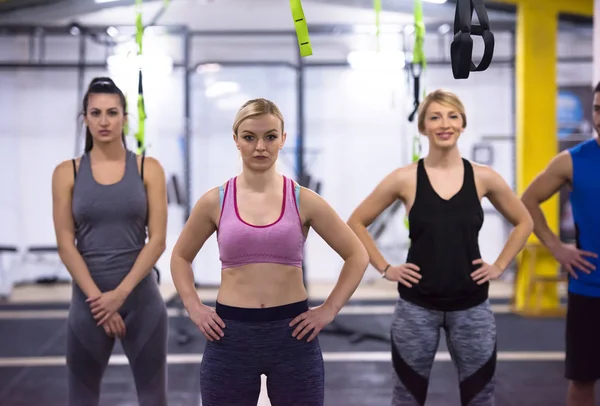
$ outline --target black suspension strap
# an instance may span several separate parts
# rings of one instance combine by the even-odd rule
[[[420,85],[421,74],[423,70],[423,66],[421,64],[411,63],[410,66],[410,70],[413,80],[413,94],[414,98],[413,105],[413,109],[408,118],[409,122],[413,122],[419,107],[420,103],[420,96],[421,92]]]
[[[451,58],[453,75],[455,79],[465,79],[469,77],[471,71],[485,71],[489,66],[493,58],[494,44],[494,36],[490,29],[488,15],[482,0],[456,0],[456,8],[454,24],[454,37],[451,47]],[[477,35],[482,37],[484,44],[484,50],[482,59],[476,67],[472,60],[473,42],[472,35]],[[472,24],[473,11],[475,11],[479,20],[479,24]]]
[[[413,105],[413,109],[408,118],[409,122],[413,122],[419,106],[420,105],[421,87],[421,75],[426,70],[427,64],[424,49],[424,44],[426,31],[423,19],[422,0],[414,0],[414,7],[415,40],[413,50],[413,59],[409,66],[410,71],[413,81],[413,94],[414,98]]]

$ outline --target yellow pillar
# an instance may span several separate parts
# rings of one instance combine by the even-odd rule
[[[557,47],[558,13],[565,13],[590,17],[594,15],[594,0],[490,0],[491,3],[505,3],[517,6],[516,88],[517,98],[516,124],[517,192],[520,196],[533,179],[558,152],[556,103],[557,95]],[[532,250],[525,249],[518,256],[519,264],[514,295],[514,311],[524,314],[532,299],[529,290],[527,277],[530,272],[538,276],[557,276],[558,265],[546,249]],[[551,314],[559,308],[559,297],[556,284],[548,284],[541,293],[539,305],[544,309],[544,313]],[[554,233],[559,233],[559,198],[557,194],[541,206],[551,229]],[[528,243],[539,244],[537,238],[532,235]],[[536,253],[536,259],[532,260],[532,253]]]
[[[516,44],[516,181],[517,193],[521,195],[534,178],[543,170],[558,151],[556,112],[557,106],[557,46],[558,10],[555,5],[548,1],[519,2],[517,11]],[[519,257],[519,266],[515,286],[514,311],[522,313],[532,298],[527,279],[530,271],[539,276],[557,276],[557,263],[546,249],[536,251],[536,259],[532,260],[531,251],[524,250]],[[559,226],[559,197],[555,195],[541,206],[551,230],[558,234]],[[539,303],[541,308],[551,312],[559,307],[559,297],[556,284],[547,284],[543,289]],[[530,243],[538,243],[537,239],[533,234],[530,239]]]

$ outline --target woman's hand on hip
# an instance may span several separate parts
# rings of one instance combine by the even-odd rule
[[[491,280],[496,280],[502,275],[503,271],[494,264],[489,264],[481,259],[479,259],[472,261],[472,265],[481,265],[478,269],[471,273],[472,279],[479,285],[483,284]]]
[[[188,310],[190,318],[196,325],[208,341],[221,340],[219,339],[224,336],[223,330],[226,326],[222,319],[219,317],[214,308],[201,304],[200,304]]]
[[[336,313],[331,307],[323,303],[322,305],[312,308],[305,312],[299,315],[290,322],[289,326],[292,327],[297,326],[291,335],[299,340],[303,339],[312,329],[312,332],[306,342],[311,342],[325,326],[334,320]]]
[[[404,285],[409,288],[413,285],[410,284],[417,284],[421,278],[420,269],[417,265],[410,263],[406,263],[401,265],[395,266],[390,266],[385,272],[384,278],[390,281],[402,283]]]
[[[89,303],[92,314],[97,322],[99,326],[104,324],[111,316],[121,308],[127,296],[125,293],[117,289],[105,292],[104,292],[97,296],[88,298],[85,302]]]

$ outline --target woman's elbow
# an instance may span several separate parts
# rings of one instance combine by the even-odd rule
[[[68,255],[74,249],[76,249],[75,242],[73,241],[64,241],[58,240],[57,243],[57,252],[60,258],[64,260],[64,257]]]
[[[526,230],[527,235],[531,234],[534,230],[535,225],[532,217],[528,212],[527,214],[522,221],[523,228]]]
[[[532,216],[526,211],[521,214],[516,220],[513,224],[516,229],[522,230],[523,233],[527,235],[531,234],[534,230],[535,225]]]
[[[166,248],[166,240],[162,239],[158,244],[158,249],[161,255],[165,252]]]
[[[358,265],[358,268],[364,273],[368,267],[370,258],[369,257],[368,252],[363,244],[359,241],[354,248],[354,256]]]
[[[166,237],[164,236],[159,237],[155,236],[152,238],[150,238],[149,242],[153,247],[156,252],[160,255],[162,255],[166,249]]]
[[[171,254],[170,262],[171,274],[175,274],[181,271],[186,267],[181,265],[186,265],[191,266],[192,262],[185,258],[185,257],[176,247]]]
[[[170,265],[171,271],[172,273],[176,271],[178,262],[180,262],[182,258],[176,250],[177,249],[173,249],[173,250],[170,257]]]
[[[363,223],[359,217],[354,213],[349,217],[348,221],[347,219],[347,224],[353,232],[355,232],[361,227],[365,227]]]

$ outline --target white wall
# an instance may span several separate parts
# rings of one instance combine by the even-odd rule
[[[387,173],[410,160],[412,138],[416,131],[416,123],[408,123],[407,118],[412,106],[412,90],[408,88],[405,72],[400,68],[375,71],[311,67],[305,73],[305,138],[307,170],[323,183],[322,195],[344,220]],[[76,70],[4,70],[0,71],[0,164],[4,174],[0,179],[0,243],[18,244],[21,248],[34,244],[53,245],[50,178],[56,164],[73,156],[81,101],[77,99]],[[230,127],[236,111],[247,98],[266,97],[276,102],[285,114],[288,134],[287,148],[279,163],[280,170],[291,177],[294,173],[294,149],[297,121],[296,112],[295,71],[284,67],[238,67],[198,73],[191,80],[192,122],[191,169],[192,182],[191,199],[193,203],[207,190],[239,172],[240,162],[232,141]],[[461,97],[467,109],[468,127],[460,142],[461,152],[470,159],[472,146],[484,136],[512,136],[514,124],[512,97],[513,69],[510,65],[493,64],[487,71],[472,73],[470,79],[457,81],[452,76],[450,65],[430,65],[425,78],[427,90],[443,87],[453,90]],[[177,174],[183,181],[183,160],[180,140],[184,130],[182,70],[176,70],[169,75],[149,77],[145,84],[148,117],[146,125],[149,154],[160,159],[168,175]],[[193,54],[196,60],[250,59],[293,60],[295,55],[288,39],[261,40],[238,38],[226,40],[195,40]],[[336,254],[312,231],[306,250],[308,280],[335,280],[342,264]],[[362,48],[372,47],[374,41],[363,38],[313,38],[319,54],[307,61],[342,60],[353,45]],[[220,281],[220,264],[214,235],[199,255],[194,266],[198,282],[216,284]],[[480,239],[483,256],[490,262],[498,254],[506,236],[499,215],[488,214]],[[380,242],[390,249],[385,254],[392,260],[402,260],[407,236],[401,211]],[[171,205],[169,212],[168,247],[159,264],[165,279],[169,279],[169,254],[182,226],[182,208]],[[558,83],[590,83],[592,78],[591,64],[561,64],[558,70]],[[497,140],[495,168],[512,186],[514,174],[511,142]],[[77,40],[73,38],[54,38],[45,51],[51,61],[75,60]],[[27,60],[26,40],[0,37],[0,59],[5,60]],[[177,40],[157,41],[148,39],[147,49],[169,53],[179,60],[182,45]],[[450,46],[429,35],[426,44],[428,58],[440,59]],[[508,36],[497,33],[495,59],[510,57]],[[583,38],[562,38],[561,53],[586,48]],[[122,75],[114,77],[128,94],[135,94],[135,76]],[[106,59],[104,49],[91,46],[88,61]],[[85,84],[93,77],[108,72],[87,70]],[[482,53],[476,45],[475,60]],[[231,92],[232,84],[239,87]]]

